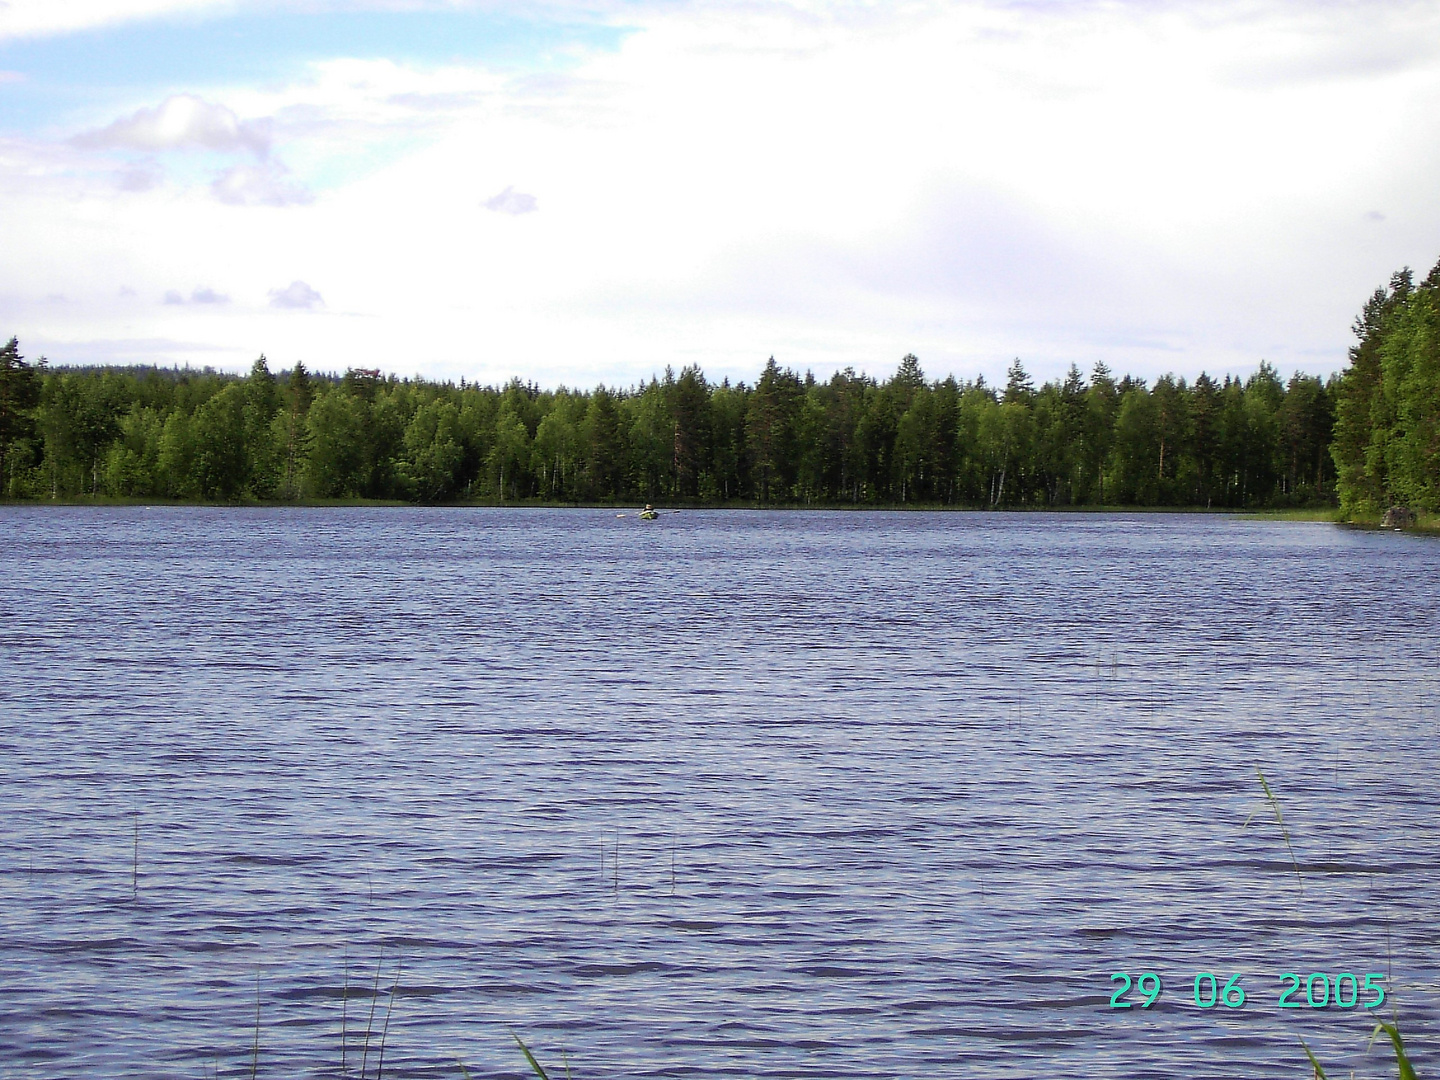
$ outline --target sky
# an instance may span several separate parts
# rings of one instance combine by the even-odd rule
[[[1248,375],[1265,359],[1283,374],[1343,370],[1353,319],[1371,292],[1405,264],[1424,274],[1440,256],[1440,5],[1380,0],[887,1],[599,0],[0,0],[0,335],[54,364],[149,363],[244,371],[263,352],[273,369],[361,367],[455,381],[624,386],[695,363],[711,378],[752,381],[768,357],[821,378],[849,366],[884,379],[911,352],[929,376],[999,379],[1016,356],[1039,382],[1104,361],[1117,374]]]

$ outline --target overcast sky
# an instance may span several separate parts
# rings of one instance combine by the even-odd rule
[[[0,4],[0,333],[53,363],[134,362],[244,368],[262,351],[274,367],[369,368],[459,380],[627,385],[669,365],[700,364],[710,377],[752,380],[767,357],[823,377],[847,364],[885,378],[912,351],[930,376],[999,377],[1017,355],[1040,380],[1100,361],[1134,375],[1250,373],[1260,361],[1324,375],[1344,367],[1352,320],[1369,293],[1405,263],[1424,273],[1440,255],[1440,5],[1397,1],[812,3],[351,0],[10,0]]]

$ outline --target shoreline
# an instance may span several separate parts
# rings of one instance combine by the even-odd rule
[[[647,500],[666,510],[840,511],[935,512],[1026,514],[1030,513],[1099,514],[1140,513],[1225,515],[1257,518],[1292,517],[1296,520],[1337,520],[1338,509],[1325,507],[1305,509],[1263,510],[1221,507],[1130,505],[977,506],[937,503],[882,503],[868,504],[811,502],[763,503],[753,500],[694,500],[658,502],[652,496]],[[0,506],[184,506],[222,508],[339,507],[492,508],[528,509],[545,508],[635,510],[646,503],[646,496],[628,501],[585,501],[533,499],[499,501],[491,500],[452,500],[429,502],[365,498],[266,500],[250,498],[230,501],[109,496],[96,496],[50,499],[24,499],[0,498]]]
[[[1384,528],[1380,515],[1362,515],[1345,518],[1337,507],[1252,509],[1187,506],[1087,506],[983,507],[936,504],[760,504],[753,501],[733,500],[726,502],[686,502],[664,506],[671,511],[731,510],[762,513],[803,511],[907,513],[1110,515],[1191,515],[1224,516],[1253,521],[1319,523],[1366,531],[1389,531],[1420,535],[1440,536],[1440,514],[1418,513],[1415,524],[1403,529]],[[499,502],[475,500],[426,503],[378,499],[243,500],[230,502],[98,496],[94,497],[47,500],[0,499],[0,507],[189,507],[214,509],[417,508],[482,509],[584,509],[633,513],[640,504],[633,502],[581,502],[533,500]]]

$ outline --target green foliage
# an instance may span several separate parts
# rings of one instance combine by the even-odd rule
[[[257,359],[245,384],[243,407],[243,442],[245,459],[242,466],[243,482],[256,497],[267,499],[275,497],[281,485],[283,461],[281,449],[271,429],[281,408],[281,391],[263,356]]]
[[[1335,437],[1331,450],[1337,470],[1341,510],[1351,517],[1376,516],[1392,505],[1404,505],[1415,511],[1440,511],[1440,269],[1438,265],[1417,288],[1408,268],[1393,275],[1388,288],[1376,290],[1353,326],[1359,342],[1350,349],[1350,365],[1334,388]]]
[[[672,462],[676,492],[680,497],[693,498],[700,496],[702,484],[712,469],[710,449],[713,441],[710,424],[710,390],[698,366],[688,366],[682,370],[680,378],[672,383],[667,379],[670,412],[673,421]]]
[[[195,440],[190,416],[178,410],[168,415],[161,433],[158,451],[159,476],[160,480],[158,494],[173,498],[193,498],[198,496],[198,489],[193,482],[193,466],[195,455]]]
[[[615,395],[601,385],[590,397],[579,431],[584,473],[580,486],[582,497],[599,498],[609,494],[621,494],[625,490],[623,465],[628,453],[621,425],[622,421]]]
[[[1122,395],[1114,432],[1115,449],[1112,486],[1119,503],[1149,505],[1159,502],[1160,419],[1157,401],[1141,384],[1135,384]]]
[[[796,452],[797,425],[804,388],[798,376],[789,369],[780,369],[772,356],[767,363],[750,398],[745,431],[752,475],[761,503],[790,498],[799,457]]]
[[[104,486],[108,494],[121,497],[142,497],[161,494],[161,470],[160,455],[166,420],[153,408],[133,408],[119,419],[121,435],[107,451],[104,473]]]
[[[203,499],[230,501],[238,498],[245,488],[247,477],[247,449],[246,444],[245,389],[241,384],[231,383],[196,410],[192,425],[194,452],[191,465],[193,487]]]
[[[693,365],[628,390],[544,391],[515,379],[502,388],[403,380],[355,369],[340,377],[315,377],[301,365],[277,377],[260,356],[245,377],[152,369],[55,370],[23,364],[14,340],[0,352],[0,473],[9,496],[45,498],[163,498],[217,501],[375,498],[420,501],[708,501],[751,500],[764,504],[1032,507],[1087,505],[1286,507],[1323,504],[1335,493],[1330,431],[1358,409],[1336,399],[1351,374],[1332,384],[1297,373],[1286,385],[1267,364],[1248,380],[1117,380],[1100,363],[1087,381],[1077,368],[1038,388],[1017,359],[1001,392],[981,379],[929,381],[913,354],[883,383],[848,368],[821,382],[768,360],[754,385],[709,382]],[[1434,492],[1437,372],[1433,301],[1423,285],[1399,322],[1389,293],[1378,304],[1402,330],[1369,346],[1379,388],[1385,370],[1397,388],[1381,452],[1361,441],[1361,470],[1376,467],[1418,502]]]
[[[489,458],[489,465],[494,489],[500,501],[520,498],[529,493],[528,486],[523,483],[527,478],[527,467],[531,454],[531,439],[520,411],[511,397],[501,402],[494,424],[494,436]]]
[[[40,401],[41,384],[38,371],[20,355],[18,339],[12,337],[0,351],[0,497],[13,497],[20,494],[18,475],[31,464],[35,431],[34,409]],[[43,371],[43,358],[39,365]]]
[[[417,409],[404,434],[405,457],[401,470],[414,496],[423,501],[437,501],[453,496],[465,458],[460,413],[454,404],[447,401],[433,400]]]
[[[1382,1020],[1377,1022],[1370,1040],[1371,1046],[1379,1035],[1385,1034],[1389,1040],[1395,1056],[1399,1080],[1418,1080],[1417,1073],[1405,1050],[1400,1032],[1396,1023],[1388,1023]],[[1301,1038],[1301,1046],[1313,1070],[1315,1080],[1328,1080],[1324,1067]]]
[[[667,390],[655,378],[621,408],[629,415],[628,431],[631,454],[630,471],[635,489],[648,499],[660,497],[671,463],[673,448],[673,432]],[[666,370],[667,383],[672,381],[672,373]]]

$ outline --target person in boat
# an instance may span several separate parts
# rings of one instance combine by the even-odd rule
[[[653,506],[647,503],[639,516],[644,519],[652,519],[658,517],[658,512],[654,510]]]

